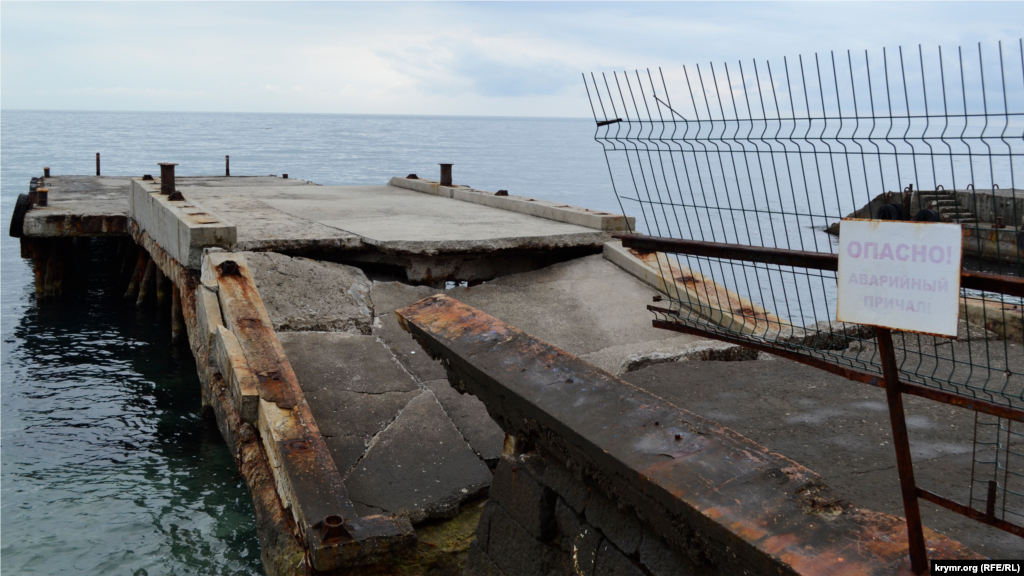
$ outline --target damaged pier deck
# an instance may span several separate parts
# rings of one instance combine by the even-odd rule
[[[496,471],[505,457],[522,452],[492,418],[494,408],[451,387],[445,367],[430,358],[400,325],[395,313],[447,288],[448,294],[570,354],[610,378],[657,364],[682,360],[753,360],[759,355],[747,349],[655,329],[643,310],[660,287],[677,280],[661,276],[658,261],[623,249],[610,235],[633,228],[624,216],[535,199],[503,195],[419,179],[395,178],[383,186],[320,186],[303,180],[268,177],[176,177],[178,200],[161,193],[161,178],[54,176],[36,184],[48,190],[48,206],[34,206],[25,214],[22,232],[24,255],[42,255],[43,278],[55,244],[75,236],[129,236],[126,252],[136,297],[165,277],[174,284],[173,315],[180,316],[199,369],[205,405],[215,417],[253,496],[265,570],[270,574],[326,573],[405,574],[460,574]],[[941,548],[961,557],[971,553],[957,543],[943,540]]]

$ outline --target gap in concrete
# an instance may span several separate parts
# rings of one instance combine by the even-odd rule
[[[499,250],[490,252],[421,254],[387,252],[372,248],[355,251],[305,250],[279,252],[288,255],[343,264],[360,268],[372,281],[394,281],[416,286],[428,286],[440,289],[448,289],[459,286],[474,286],[499,277],[538,270],[556,264],[600,253],[601,246],[576,246],[551,249],[519,249]]]

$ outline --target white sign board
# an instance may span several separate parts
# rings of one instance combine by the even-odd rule
[[[845,219],[841,222],[838,263],[838,294],[837,319],[842,322],[849,322],[956,337],[959,314],[959,293],[961,266],[962,227],[956,224]]]

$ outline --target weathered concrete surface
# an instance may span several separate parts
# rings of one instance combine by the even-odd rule
[[[284,332],[279,337],[292,364],[310,407],[341,474],[346,475],[363,455],[373,437],[385,428],[412,399],[421,393],[419,386],[374,337],[322,332]]]
[[[432,255],[447,252],[486,252],[511,249],[539,249],[580,246],[598,246],[608,239],[608,235],[591,229],[475,204],[427,195],[391,186],[326,186],[281,190],[270,188],[258,189],[255,197],[286,214],[360,235],[364,242],[382,250],[415,254]]]
[[[369,335],[373,321],[372,304],[369,298],[370,282],[360,269],[349,266],[268,252],[244,252],[245,257],[253,272],[257,287],[276,331],[335,331]]]
[[[902,516],[903,510],[884,390],[858,383],[784,359],[753,362],[688,362],[650,367],[624,376],[625,380],[676,405],[732,428],[741,434],[816,471],[838,497],[873,510]],[[962,503],[966,502],[970,475],[974,412],[916,397],[904,396],[904,401],[917,482],[922,487]],[[1019,556],[1021,539],[920,500],[924,524],[992,558]]]
[[[354,501],[391,512],[406,514],[414,524],[429,518],[455,517],[462,502],[480,495],[490,485],[491,474],[488,468],[473,451],[447,415],[431,391],[425,390],[415,397],[374,441],[367,452],[344,480]]]
[[[53,176],[45,179],[40,188],[49,188],[48,207],[37,206],[27,212],[24,223],[24,237],[35,237],[127,235],[128,195],[132,178],[117,176]],[[24,193],[28,193],[27,182]]]

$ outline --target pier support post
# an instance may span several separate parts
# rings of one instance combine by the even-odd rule
[[[139,284],[138,295],[136,302],[136,306],[142,306],[149,292],[149,286],[153,283],[156,265],[154,259],[149,259],[141,283]]]
[[[177,285],[173,285],[172,290],[171,325],[172,343],[178,343],[185,337],[185,327],[180,290]]]
[[[140,248],[138,254],[136,265],[126,292],[124,297],[127,299],[134,297],[144,274],[147,264],[148,259],[148,254],[145,250]]]
[[[167,277],[158,266],[155,269],[155,273],[156,297],[158,306],[161,307],[165,304],[167,297]]]

